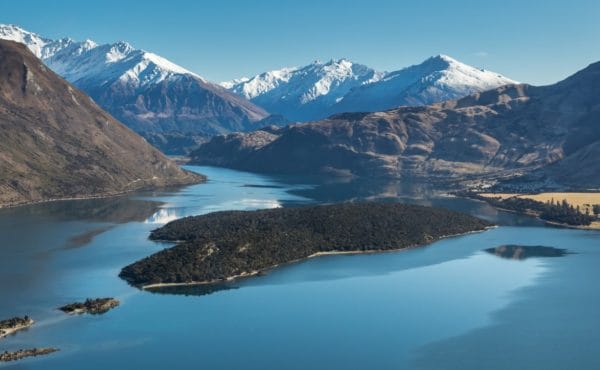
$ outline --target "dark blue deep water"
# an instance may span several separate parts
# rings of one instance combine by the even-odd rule
[[[451,369],[462,370],[511,369],[600,369],[600,232],[547,227],[530,218],[497,211],[481,203],[434,195],[415,185],[331,183],[313,187],[308,179],[304,185],[290,185],[290,181],[218,168],[191,167],[209,176],[210,182],[180,190],[100,200],[60,202],[0,210],[0,319],[27,314],[38,322],[29,330],[0,340],[0,351],[34,347],[58,347],[59,353],[0,366],[11,369],[75,370],[94,369],[209,369],[213,370],[358,369]],[[220,210],[274,207],[348,199],[392,199],[461,210],[496,222],[501,226],[487,232],[446,239],[423,248],[403,252],[322,257],[277,269],[270,273],[212,289],[195,287],[145,293],[129,286],[117,276],[121,267],[170,245],[148,241],[149,231],[174,218]],[[536,257],[520,260],[500,258],[483,250],[507,244],[538,245],[567,249],[571,253],[559,258]],[[91,297],[118,297],[122,306],[102,316],[68,316],[57,310],[57,306]]]

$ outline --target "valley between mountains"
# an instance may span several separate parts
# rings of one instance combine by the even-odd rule
[[[355,177],[428,178],[450,189],[489,189],[531,191],[546,189],[596,189],[600,187],[598,106],[600,68],[598,62],[553,85],[539,87],[518,83],[497,73],[468,66],[444,54],[432,57],[420,64],[390,72],[382,72],[346,59],[315,62],[303,67],[290,67],[216,84],[156,54],[135,48],[125,41],[100,45],[91,40],[78,41],[68,38],[52,40],[12,25],[0,25],[0,38],[24,43],[32,55],[23,55],[25,62],[16,64],[7,54],[26,53],[6,44],[3,63],[5,83],[3,90],[4,132],[3,204],[11,204],[61,198],[114,194],[147,187],[191,182],[194,175],[185,175],[157,153],[155,160],[139,153],[152,152],[131,133],[105,133],[113,141],[105,143],[76,125],[87,125],[91,117],[120,128],[119,120],[165,153],[188,156],[194,164],[213,165],[273,174],[323,174]],[[128,155],[108,148],[127,138],[140,144],[129,145]],[[14,129],[24,120],[32,125],[26,138]],[[169,180],[146,171],[149,164],[156,171],[172,171]],[[43,152],[38,162],[19,153],[29,146],[28,153]],[[137,170],[124,171],[125,161]],[[62,82],[51,70],[73,84]],[[34,126],[46,122],[47,128]],[[64,130],[70,134],[57,137]]]

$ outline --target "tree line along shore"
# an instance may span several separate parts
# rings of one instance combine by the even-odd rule
[[[466,193],[461,195],[484,201],[497,208],[520,213],[527,214],[538,217],[544,221],[554,224],[572,227],[585,228],[600,228],[600,193],[549,193],[527,194],[489,193]]]

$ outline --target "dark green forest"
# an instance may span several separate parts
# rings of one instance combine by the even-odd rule
[[[333,205],[251,211],[235,211],[219,212],[176,220],[152,232],[150,238],[154,240],[179,241],[177,246],[164,250],[130,265],[122,270],[120,276],[132,284],[138,286],[162,283],[217,282],[232,277],[264,270],[286,263],[302,259],[319,252],[344,251],[380,251],[400,249],[432,242],[445,236],[486,229],[490,223],[465,214],[442,209],[392,203],[345,203]]]

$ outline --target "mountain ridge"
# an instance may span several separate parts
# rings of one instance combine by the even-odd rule
[[[539,87],[523,84],[506,85],[460,98],[424,106],[407,106],[379,112],[351,112],[334,115],[324,120],[294,125],[260,136],[256,133],[215,138],[193,153],[193,163],[204,164],[214,163],[250,171],[301,174],[326,172],[362,177],[422,177],[456,183],[469,182],[487,186],[503,179],[539,171],[577,153],[583,148],[600,142],[600,128],[597,123],[600,116],[600,62],[594,64],[553,85]],[[589,166],[585,173],[600,171],[599,164],[589,161],[589,152],[585,157]]]
[[[289,67],[262,73],[250,78],[243,78],[227,82],[222,82],[221,85],[263,107],[273,114],[281,114],[293,120],[304,121],[323,119],[333,114],[345,112],[378,111],[390,109],[404,105],[426,105],[445,100],[458,98],[477,92],[517,82],[497,73],[471,67],[443,54],[425,60],[420,64],[389,72],[380,72],[361,64],[355,63],[347,59],[332,60],[325,63],[316,61],[304,67]]]
[[[0,40],[0,123],[0,207],[4,207],[50,200],[107,196],[143,189],[170,186],[185,185],[202,181],[203,177],[183,170],[140,137],[101,109],[86,95],[46,67],[25,45],[12,41]]]
[[[123,41],[100,45],[90,40],[79,42],[66,38],[55,40],[48,39],[13,25],[0,25],[0,38],[9,39],[26,44],[49,67],[89,95],[101,106],[115,117],[137,132],[147,136],[154,133],[171,133],[197,135],[210,135],[255,129],[254,124],[269,115],[261,108],[192,72],[153,53],[138,49]]]
[[[251,78],[244,78],[220,84],[233,92],[250,100],[274,114],[280,114],[292,120],[304,121],[319,118],[323,110],[334,104],[353,88],[369,81],[375,81],[381,77],[381,73],[361,64],[354,63],[347,59],[332,59],[327,62],[315,61],[303,67],[288,67],[277,70],[265,72]]]

